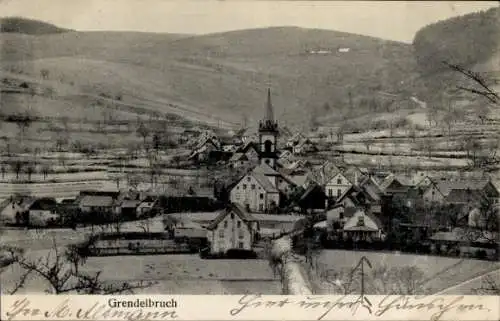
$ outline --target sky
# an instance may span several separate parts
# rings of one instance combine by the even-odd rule
[[[396,1],[392,2],[376,1],[297,1],[225,0],[37,0],[0,0],[0,16],[19,16],[41,20],[62,27],[84,31],[108,30],[117,31],[130,31],[202,34],[232,30],[278,26],[293,26],[337,30],[410,43],[416,31],[428,24],[455,16],[499,6],[498,1]]]

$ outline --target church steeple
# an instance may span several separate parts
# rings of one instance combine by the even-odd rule
[[[270,88],[268,88],[267,95],[266,111],[265,118],[264,120],[274,122],[274,115],[273,108],[271,100],[271,92]]]
[[[277,121],[274,118],[274,113],[272,104],[271,99],[271,92],[269,87],[267,93],[267,98],[264,117],[259,124],[259,143],[260,147],[259,154],[260,162],[265,163],[269,165],[274,169],[276,165],[277,153],[277,138],[279,134]]]
[[[262,131],[278,131],[277,127],[278,125],[274,118],[274,113],[272,104],[271,99],[271,92],[270,88],[268,88],[267,93],[267,99],[265,109],[265,114],[263,119],[260,123],[259,126],[259,130]]]

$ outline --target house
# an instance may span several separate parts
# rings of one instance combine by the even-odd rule
[[[256,235],[258,228],[258,223],[243,207],[238,204],[231,204],[224,210],[223,210],[207,228],[208,232],[207,237],[210,243],[210,248],[212,253],[224,253],[231,249],[240,249],[251,250],[256,239]]]
[[[470,200],[472,200],[479,194],[483,194],[487,200],[494,204],[498,203],[500,193],[492,183],[490,179],[464,179],[466,180],[445,181],[441,181],[436,184],[432,184],[424,193],[424,199],[429,201],[429,196],[432,196],[432,192],[434,192],[434,196],[438,196],[436,202],[447,203],[447,197],[449,201],[456,202],[453,200],[459,201],[457,198],[458,193],[463,193],[460,195],[470,195],[465,197]],[[462,192],[455,191],[451,198],[448,197],[452,190],[462,190]]]
[[[316,184],[311,184],[305,191],[298,201],[298,206],[303,210],[312,210],[325,209],[326,200],[326,196],[323,188]]]
[[[195,146],[195,147],[188,158],[190,160],[198,162],[209,162],[211,154],[217,151],[221,151],[220,143],[212,137],[208,137],[203,140]]]
[[[317,152],[318,150],[315,144],[308,138],[302,140],[292,147],[292,151],[294,155],[305,155],[309,153]]]
[[[53,198],[49,198],[43,197],[45,198],[39,198],[33,201],[31,205],[27,208],[29,217],[29,225],[45,226],[48,222],[52,221],[56,221],[59,217],[56,211],[57,209],[57,201]]]
[[[379,185],[385,193],[389,195],[404,195],[409,191],[407,190],[415,185],[410,180],[405,177],[400,175],[391,174]]]
[[[141,202],[140,200],[134,199],[131,200],[127,199],[128,200],[123,200],[120,205],[119,211],[120,212],[116,214],[120,214],[125,217],[136,218],[137,216],[137,208]]]
[[[443,203],[445,199],[445,196],[441,191],[438,184],[433,181],[432,180],[431,184],[424,189],[422,197],[424,201],[426,204],[437,203]]]
[[[114,204],[114,200],[111,196],[89,195],[84,195],[80,200],[78,206],[81,212],[86,213],[95,212],[108,213],[112,213]]]
[[[280,195],[277,186],[276,178],[270,175],[271,179],[267,177],[265,173],[270,171],[263,171],[255,170],[241,178],[231,190],[230,195],[230,200],[232,203],[239,204],[244,207],[247,211],[256,212],[263,212],[271,209],[279,205],[280,201]],[[268,165],[267,167],[272,170]]]
[[[368,210],[368,212],[372,214],[379,215],[382,213],[382,197],[384,196],[384,192],[380,189],[374,180],[370,177],[366,177],[361,183],[360,186],[353,185],[350,187],[337,199],[335,204],[342,204],[345,210],[362,208]]]
[[[275,237],[283,233],[290,232],[294,230],[298,222],[305,219],[305,216],[301,215],[286,215],[268,214],[252,213],[252,217],[257,221],[258,225],[258,233],[261,238],[266,237]]]
[[[329,179],[325,185],[325,191],[328,198],[333,199],[338,199],[344,193],[353,185],[350,180],[346,178],[342,172],[338,172]]]
[[[307,137],[300,132],[295,134],[287,140],[286,145],[286,147],[291,148],[292,148],[298,144],[302,141],[306,139],[306,138]]]
[[[341,172],[341,168],[340,168],[331,161],[326,161],[320,165],[312,167],[308,178],[308,182],[315,182],[322,186],[325,186],[331,177],[332,177],[338,173]]]
[[[236,150],[236,153],[240,153],[244,154],[248,162],[255,165],[259,163],[259,149],[257,144],[256,143],[252,141],[248,141],[242,146]]]
[[[230,157],[229,163],[232,168],[236,168],[243,167],[247,166],[250,162],[248,157],[246,154],[239,152],[236,153],[235,152],[231,158]]]
[[[355,242],[363,241],[370,242],[381,240],[384,238],[382,227],[382,225],[378,218],[373,215],[369,214],[362,210],[357,210],[353,216],[347,219],[343,227],[344,239],[349,239]]]
[[[140,202],[136,209],[136,213],[137,217],[143,217],[145,216],[152,211],[157,202],[157,199],[151,196],[147,196]]]

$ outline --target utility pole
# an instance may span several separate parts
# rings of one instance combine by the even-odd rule
[[[361,296],[364,296],[365,292],[365,281],[364,266],[365,262],[371,269],[372,267],[371,262],[364,256],[362,256],[360,260],[356,266],[352,271],[353,273],[359,268],[361,272]]]

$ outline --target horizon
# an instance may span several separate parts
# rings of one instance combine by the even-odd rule
[[[89,1],[75,0],[69,3],[59,0],[44,1],[43,5],[26,0],[0,2],[0,10],[3,14],[2,18],[14,17],[32,19],[52,24],[58,27],[82,32],[91,31],[162,33],[194,35],[202,35],[250,29],[258,29],[274,27],[292,27],[338,31],[407,43],[411,43],[416,32],[424,26],[453,17],[486,10],[500,5],[495,1],[471,2],[456,1],[420,2],[332,1],[259,1],[217,0],[203,1],[203,6],[196,0],[179,1],[175,0],[167,1],[149,0],[143,1],[127,0],[127,6],[116,6],[114,0],[93,0]],[[260,12],[260,15],[248,15],[248,12]],[[394,25],[406,26],[394,29]],[[153,5],[143,6],[148,3]]]

